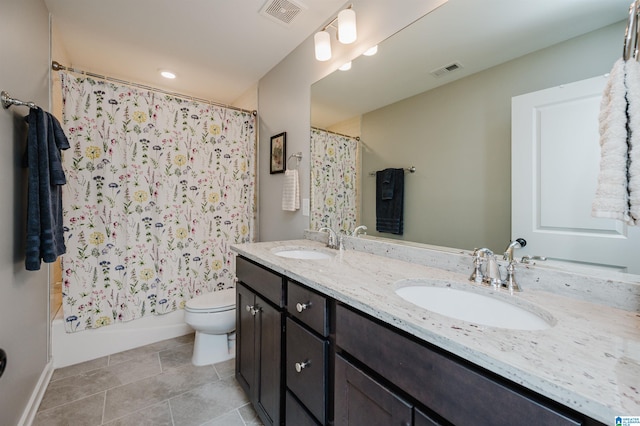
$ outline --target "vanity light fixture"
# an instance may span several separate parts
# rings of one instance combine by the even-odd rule
[[[356,18],[355,11],[350,8],[341,11],[338,15],[338,37],[339,41],[343,44],[350,44],[357,40]]]
[[[346,71],[350,70],[352,66],[352,62],[350,61],[337,68],[342,71]]]
[[[169,79],[174,79],[176,78],[176,74],[170,71],[166,70],[160,70],[160,73],[162,77]]]
[[[343,44],[349,44],[354,42],[357,38],[357,34],[355,13],[350,6],[346,9],[340,11],[337,17],[332,20],[320,31],[314,35],[315,58],[319,61],[328,61],[331,57],[331,45],[329,32],[327,31],[330,26],[336,28],[338,41]],[[337,21],[337,27],[334,25]]]
[[[363,55],[368,56],[372,56],[376,54],[378,50],[378,45],[374,45],[374,46],[368,49],[364,52],[363,51]]]
[[[325,30],[318,32],[314,35],[315,52],[315,56],[318,61],[328,61],[331,57],[331,51],[330,34]]]

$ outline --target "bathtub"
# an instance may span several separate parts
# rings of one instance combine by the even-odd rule
[[[159,341],[176,337],[194,332],[184,321],[184,311],[180,309],[164,315],[151,315],[128,322],[118,323],[95,329],[89,329],[73,333],[65,333],[62,309],[59,309],[52,323],[51,336],[51,349],[54,368],[59,368],[87,361],[108,355],[142,346]]]

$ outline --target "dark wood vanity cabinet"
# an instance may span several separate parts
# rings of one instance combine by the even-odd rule
[[[597,423],[553,402],[504,380],[465,361],[400,332],[365,315],[339,304],[336,308],[336,347],[341,354],[336,360],[335,425],[383,424],[354,422],[349,417],[353,409],[366,402],[366,410],[379,413],[374,418],[388,416],[390,420],[399,414],[399,420],[384,424],[413,425],[451,424],[460,425],[540,425],[571,426]],[[400,394],[408,401],[413,401],[413,423],[406,421],[407,412],[398,407],[406,406],[406,410],[410,410],[411,403],[403,403]],[[388,384],[387,390],[380,383]],[[396,395],[389,389],[396,389]]]
[[[236,275],[238,279],[236,302],[237,308],[236,337],[236,378],[248,396],[264,425],[279,425],[284,423],[284,372],[282,367],[284,350],[284,278],[245,259],[238,257],[236,263]]]
[[[287,285],[287,310],[288,316],[286,324],[286,384],[289,395],[287,403],[296,404],[291,407],[287,406],[287,414],[295,409],[301,413],[308,412],[305,420],[311,420],[315,424],[325,425],[329,423],[331,410],[331,405],[329,400],[330,380],[329,304],[327,298],[297,283],[289,281]],[[291,425],[300,424],[287,416],[287,423]]]
[[[335,363],[335,426],[350,425],[389,425],[412,426],[412,405],[404,400],[399,396],[379,383],[360,369],[341,356],[337,356]]]
[[[269,425],[314,426],[322,425],[353,426],[396,425],[401,426],[465,425],[520,425],[589,426],[602,424],[574,411],[389,325],[238,256],[236,264],[237,286],[237,309],[236,378],[247,394],[263,423]]]

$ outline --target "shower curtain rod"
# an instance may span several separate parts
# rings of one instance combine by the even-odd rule
[[[257,116],[257,110],[248,110],[208,100],[191,96],[168,91],[150,86],[106,76],[65,66],[56,61],[52,61],[52,69],[56,71],[62,71],[64,70],[96,78],[107,81],[115,82],[145,90],[149,90],[172,96],[189,100],[201,102],[216,106],[222,107],[252,114],[253,116]]]
[[[349,135],[344,134],[328,130],[312,126],[310,127],[315,130],[322,131],[340,136],[356,139],[358,141],[360,141],[360,136],[356,136],[356,137]]]

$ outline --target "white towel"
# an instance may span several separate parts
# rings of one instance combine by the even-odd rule
[[[595,198],[592,204],[592,216],[596,217],[622,220],[628,223],[632,222],[629,213],[629,201],[627,187],[628,183],[627,170],[628,149],[627,138],[627,106],[625,80],[625,62],[620,58],[613,66],[602,97],[599,119],[599,125],[601,152],[600,170]]]
[[[628,168],[629,180],[628,186],[629,192],[629,208],[630,218],[635,225],[640,225],[640,63],[632,59],[626,63],[626,80],[628,109],[629,139],[629,170]]]
[[[286,170],[285,172],[283,189],[282,196],[282,209],[286,211],[297,211],[300,207],[299,180],[297,168],[292,170]]]

